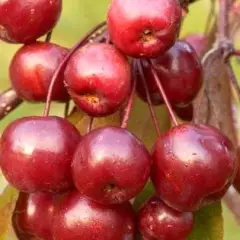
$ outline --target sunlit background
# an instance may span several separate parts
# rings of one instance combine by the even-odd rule
[[[98,1],[94,0],[63,0],[63,12],[59,23],[53,33],[52,42],[68,47],[72,47],[84,33],[90,28],[104,19],[105,17],[107,6],[110,0],[102,0]],[[182,34],[203,32],[209,8],[209,0],[200,0],[191,6],[188,17],[184,22],[184,28]],[[21,46],[19,45],[11,45],[0,42],[0,89],[5,90],[10,86],[8,78],[8,67],[11,59],[16,50]],[[31,104],[23,103],[16,111],[0,122],[0,132],[4,129],[10,121],[23,116],[32,115],[41,115],[43,111],[43,105],[39,104]],[[225,240],[236,240],[240,239],[240,228],[235,221],[234,218],[224,206],[225,228]],[[63,113],[63,106],[59,104],[54,104],[50,112],[61,116]],[[235,69],[238,71],[237,76],[240,76],[240,72],[235,62]],[[14,238],[10,237],[8,238],[12,240]]]

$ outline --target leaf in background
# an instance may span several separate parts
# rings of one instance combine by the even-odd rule
[[[142,192],[136,197],[133,203],[133,206],[136,211],[142,206],[142,204],[146,202],[151,196],[155,195],[155,190],[153,185],[151,181],[149,181],[146,185]]]
[[[129,119],[128,126],[128,130],[130,131],[140,138],[148,148],[150,151],[152,147],[157,138],[157,135],[154,126],[152,122],[150,113],[147,104],[143,102],[138,98],[136,97],[132,111]],[[90,120],[90,117],[79,110],[75,109],[67,119],[76,126],[82,135],[86,134]],[[120,118],[120,114],[121,113],[117,112],[107,117],[94,118],[93,122],[92,129],[94,129],[105,126],[120,126],[121,119]],[[159,107],[155,107],[157,118],[160,126],[160,130],[165,131],[170,128],[170,122],[167,110],[163,105]]]
[[[232,102],[233,104],[231,89],[230,81],[228,77],[221,49],[213,49],[203,58],[204,78],[204,83],[203,87],[194,104],[194,122],[197,123],[209,124],[218,128],[226,135],[231,139],[234,144],[236,143],[235,129],[233,123]]]
[[[148,148],[150,152],[157,138],[157,136],[151,117],[148,107],[149,106],[138,98],[136,98],[135,101],[133,109],[131,113],[128,125],[128,129],[142,140],[147,148]],[[156,116],[160,127],[160,132],[164,132],[169,129],[171,125],[169,117],[168,112],[165,106],[157,106],[159,107],[154,107],[156,112]]]
[[[195,227],[191,235],[188,239],[189,240],[219,240],[223,239],[223,227],[222,210],[221,203],[219,202],[205,207],[204,207],[198,211],[195,215]]]
[[[6,185],[3,189],[0,194],[0,240],[4,240],[5,238],[5,236],[11,227],[11,219],[12,213],[14,209],[15,205],[18,195],[18,191],[10,186],[8,185]],[[1,184],[1,185],[5,182],[7,181],[5,181],[0,172]]]
[[[81,111],[77,109],[75,109],[67,119],[73,124],[74,124],[79,131],[80,131],[81,135],[85,135],[87,132],[88,128],[91,118],[87,115],[85,114]],[[118,112],[106,117],[101,117],[95,118],[93,119],[92,130],[98,128],[105,126],[119,126],[120,124],[120,116],[119,112]]]

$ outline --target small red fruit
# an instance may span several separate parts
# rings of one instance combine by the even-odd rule
[[[83,137],[76,150],[72,166],[72,170],[74,182],[78,190],[83,194],[103,204],[118,204],[129,200],[137,195],[144,187],[149,177],[151,161],[150,155],[144,145],[132,134],[125,129],[117,127],[103,127],[89,133]]]
[[[63,118],[50,116],[48,117],[26,117],[12,122],[5,130],[2,135],[0,142],[0,166],[3,173],[6,178],[14,187],[23,192],[46,191],[64,191],[73,187],[71,172],[71,167],[73,155],[77,145],[80,140],[80,135],[77,129],[69,122]]]
[[[177,41],[174,46],[170,49],[164,54],[152,60],[153,66],[156,70],[159,78],[162,84],[168,98],[171,103],[175,105],[183,106],[190,103],[195,97],[199,91],[202,85],[203,80],[202,77],[202,67],[201,62],[199,58],[193,48],[187,43],[183,41]],[[162,98],[156,85],[154,77],[148,63],[143,60],[143,69],[147,82],[148,88],[154,104],[162,104]],[[139,85],[137,89],[138,89],[138,93],[141,98],[146,102],[146,95],[143,90],[143,86]]]
[[[138,228],[144,239],[151,240],[159,239],[170,240],[185,240],[190,233],[193,229],[194,223],[194,218],[192,212],[187,212],[181,213],[169,207],[164,203],[162,201],[159,197],[155,196],[150,198],[146,204],[140,209],[138,216]]]
[[[72,57],[68,63],[65,73],[65,79],[69,93],[77,106],[91,116],[104,116],[112,113],[118,110],[128,97],[131,86],[131,76],[130,67],[126,57],[119,52],[115,47],[109,44],[101,43],[96,43],[92,44],[89,44],[77,51]]]
[[[50,43],[37,42],[37,43],[26,45],[19,49],[12,60],[9,70],[10,78],[12,86],[20,97],[25,100],[30,101],[38,101],[45,102],[47,97],[48,90],[50,83],[55,71],[68,52],[66,48]],[[69,96],[66,89],[64,85],[64,76],[62,72],[59,76],[55,85],[54,86],[51,99],[57,101],[63,102],[68,100]]]
[[[222,191],[225,191],[227,186],[232,183],[234,177],[237,169],[237,160],[236,151],[230,140],[226,137],[217,129],[206,125],[183,124],[175,127],[159,138],[153,150],[153,158],[152,179],[157,193],[166,204],[179,211],[195,211],[203,204],[213,199],[217,200],[222,197]]]
[[[155,57],[163,53],[171,47],[175,42],[178,36],[180,24],[181,24],[182,10],[178,0],[134,0],[113,0],[109,8],[107,16],[107,21],[110,37],[113,43],[125,54],[134,57]]]
[[[240,193],[240,147],[238,147],[238,152],[237,150],[238,156],[237,154],[238,158],[238,168],[236,176],[234,180],[233,185],[238,192]]]
[[[129,202],[121,205],[105,206],[93,201],[86,197],[81,195],[76,191],[66,196],[56,207],[55,209],[52,226],[53,226],[53,238],[57,240],[120,240],[135,240],[135,214]]]
[[[30,194],[24,193],[20,193],[13,213],[12,219],[12,223],[17,236],[20,240],[31,239],[26,236],[35,236],[45,240],[52,240],[52,217],[54,209],[55,199],[55,195],[47,193],[34,193]]]
[[[61,13],[62,7],[62,0],[5,0],[0,2],[0,39],[12,43],[28,43],[34,41],[43,35],[51,31],[57,23]]]

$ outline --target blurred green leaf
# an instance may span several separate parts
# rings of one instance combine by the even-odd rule
[[[1,188],[2,190],[0,194],[0,240],[4,240],[6,235],[11,227],[11,219],[12,213],[14,209],[15,205],[18,195],[18,191],[10,186],[8,185],[7,185],[3,188]],[[1,183],[6,182],[3,178],[1,173],[0,172]]]
[[[138,211],[142,205],[143,204],[149,199],[149,197],[153,196],[155,194],[155,190],[153,185],[151,181],[149,181],[146,185],[141,193],[134,199],[133,206],[136,211]]]
[[[195,215],[195,226],[194,230],[188,240],[223,240],[224,233],[223,224],[222,207],[220,202],[204,207],[198,211]]]

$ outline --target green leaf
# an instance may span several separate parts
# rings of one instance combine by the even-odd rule
[[[11,219],[12,213],[14,209],[15,205],[18,195],[18,191],[7,184],[6,180],[5,180],[0,171],[0,240],[4,240],[6,235],[10,229],[11,227]]]
[[[142,192],[136,197],[133,203],[133,206],[136,211],[139,210],[139,209],[142,205],[144,203],[149,199],[149,197],[153,196],[155,194],[155,190],[153,185],[151,181],[149,181],[146,185]]]
[[[90,124],[91,118],[92,117],[90,117],[79,110],[75,109],[67,119],[73,124],[74,124],[81,134],[84,135],[87,133],[89,124]],[[92,130],[102,127],[107,126],[119,126],[120,124],[120,114],[121,113],[117,112],[107,117],[102,117],[94,118],[93,121],[92,126]]]
[[[222,209],[221,202],[217,202],[217,203],[204,207],[197,212],[195,214],[195,226],[194,230],[188,240],[223,240],[224,235],[223,226],[223,222]]]

